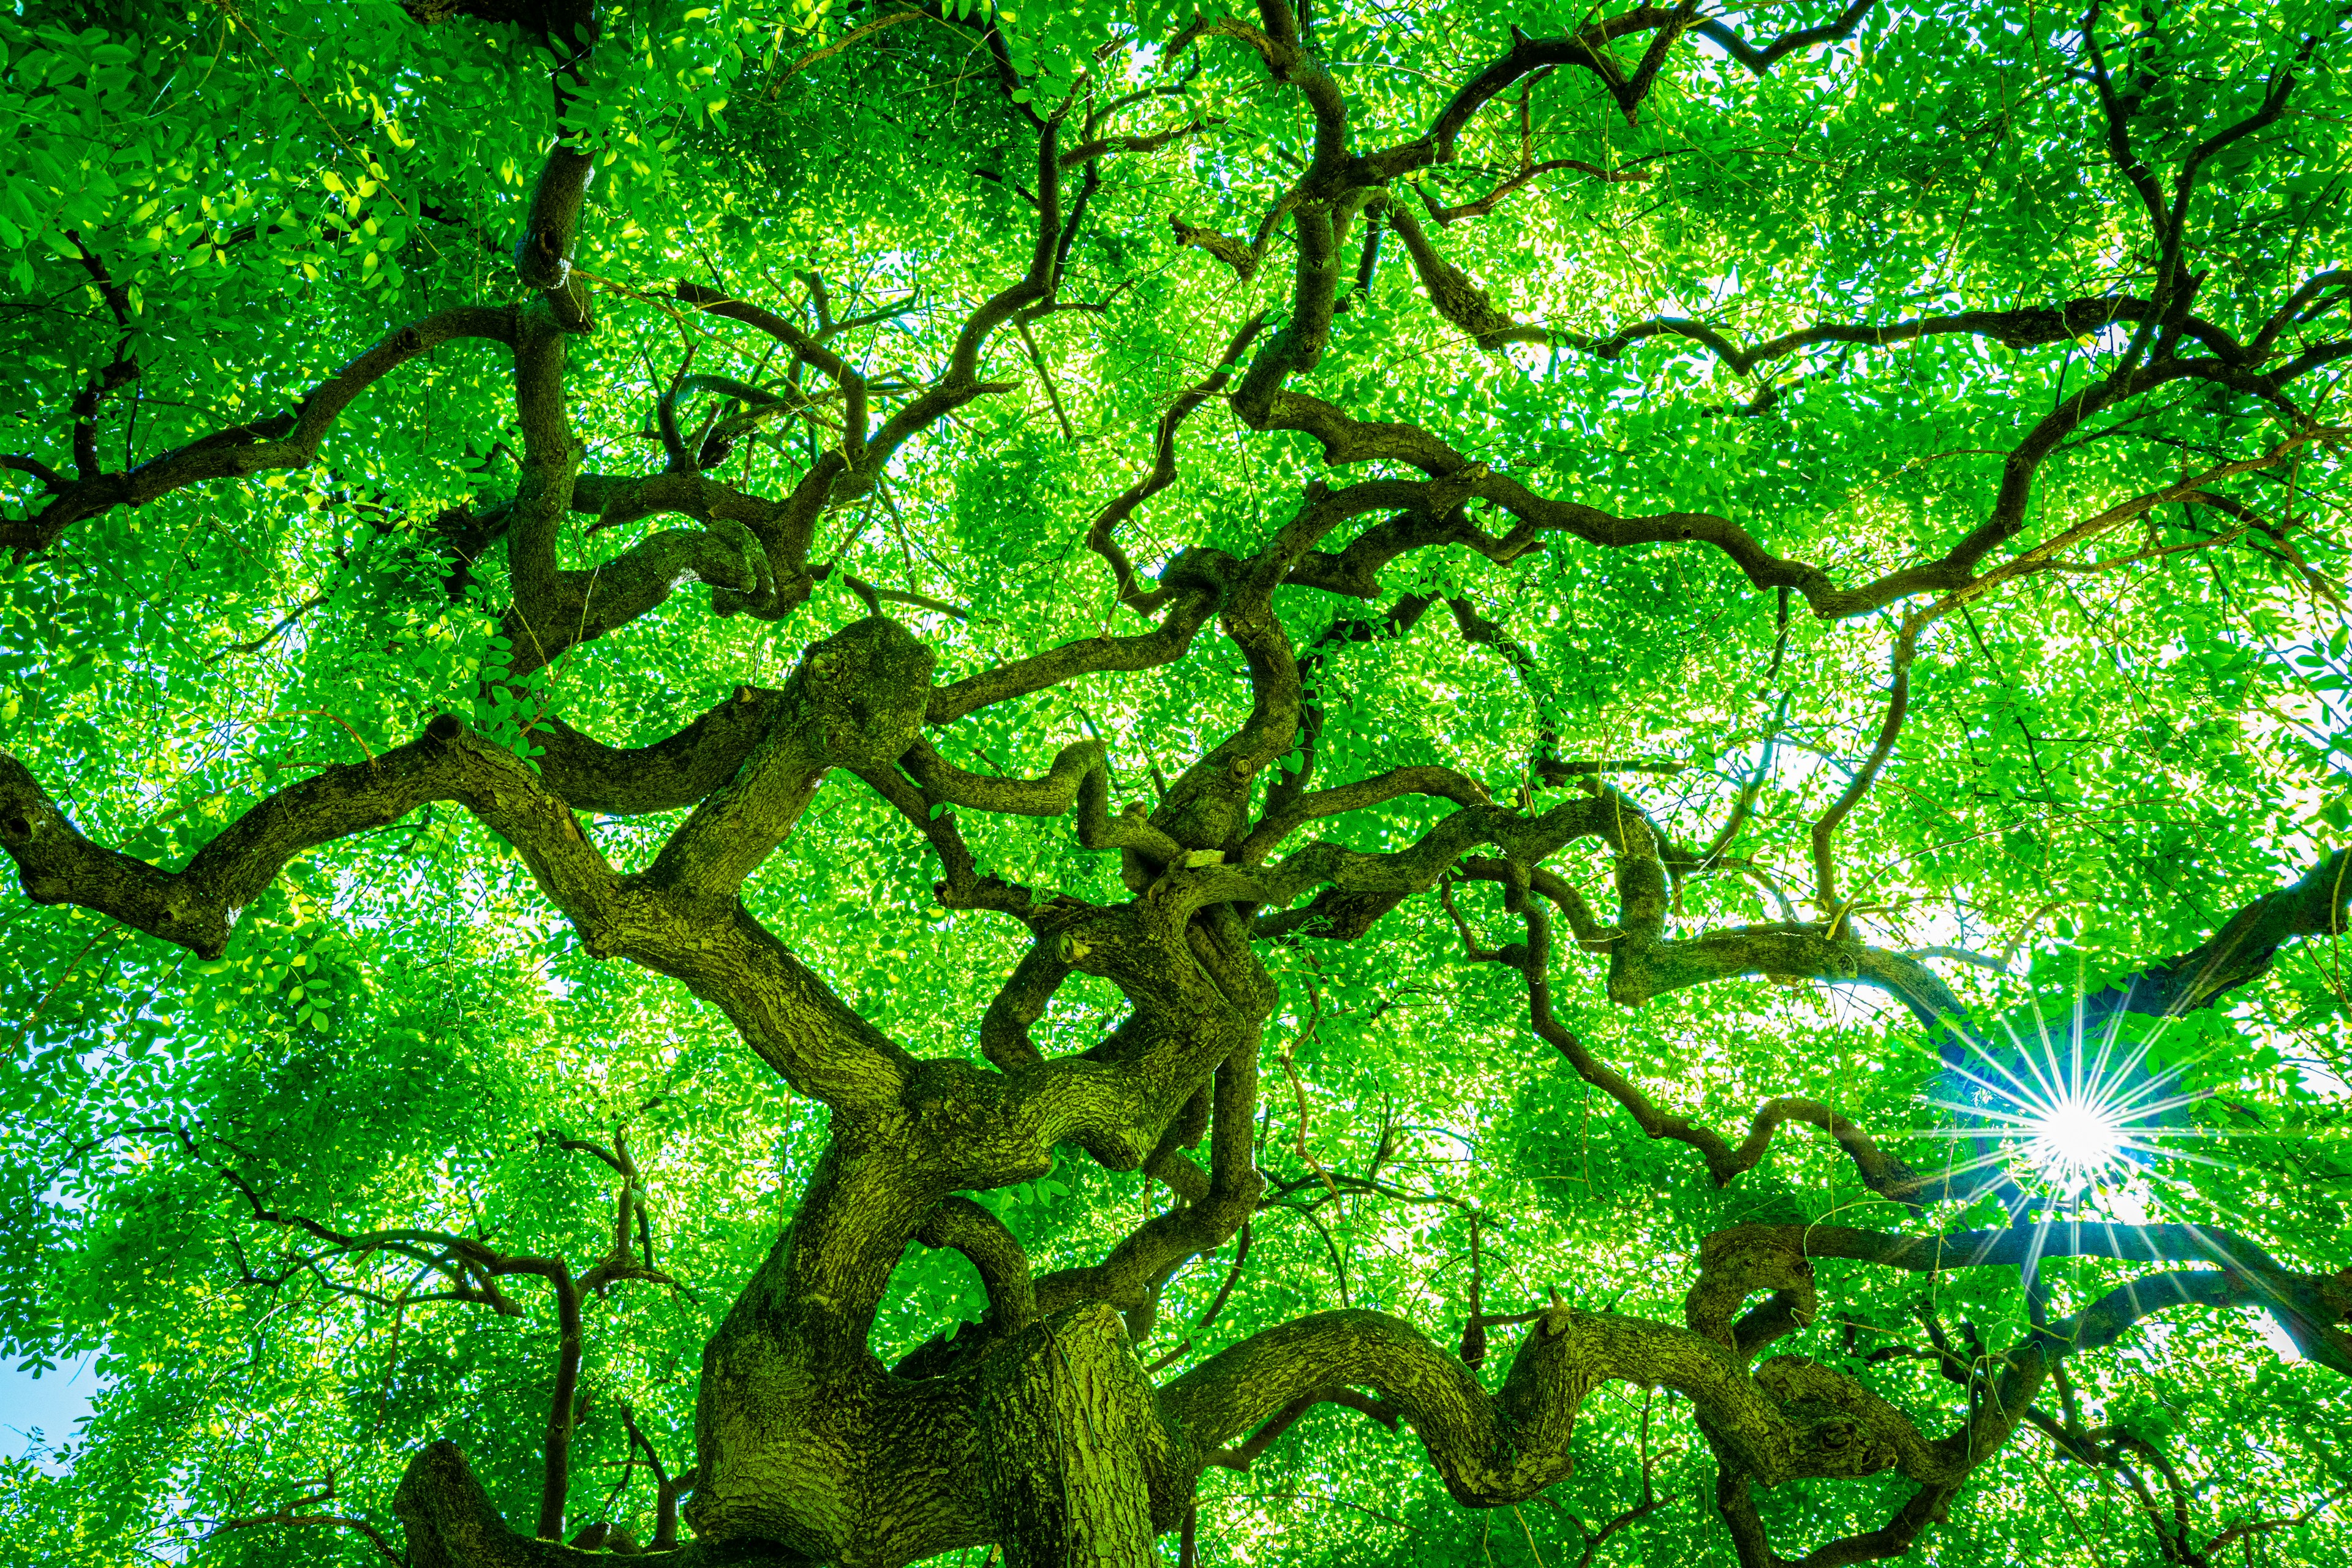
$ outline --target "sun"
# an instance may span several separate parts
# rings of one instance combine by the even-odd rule
[[[1960,1169],[1996,1172],[2045,1194],[2075,1198],[2143,1173],[2161,1159],[2207,1160],[2178,1144],[2203,1131],[2179,1114],[2210,1093],[2184,1082],[2198,1058],[2159,1062],[2150,1059],[2175,1020],[2164,1016],[2129,1016],[2130,989],[2074,998],[2073,1006],[2054,1019],[2036,1005],[2028,1030],[2003,1017],[1989,1039],[1961,1032],[1961,1049],[1944,1054],[1944,1070],[1924,1101],[1955,1114],[1958,1122],[1937,1134],[1972,1142],[1977,1152]],[[1987,1191],[2003,1178],[1989,1176]]]
[[[2024,1155],[2052,1183],[2069,1187],[2090,1184],[2110,1170],[2121,1156],[2127,1134],[2123,1110],[2098,1095],[2067,1092],[2043,1105],[2034,1106],[2021,1130],[2029,1135]]]

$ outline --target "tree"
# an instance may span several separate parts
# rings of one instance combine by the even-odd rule
[[[1855,1562],[1906,1553],[1933,1524],[1948,1560],[2340,1558],[2352,1279],[2344,1237],[2342,543],[2346,16],[2339,6],[1801,7],[628,5],[465,0],[309,9],[30,1],[0,23],[10,121],[0,213],[11,370],[0,835],[23,895],[8,903],[5,1339],[29,1370],[98,1350],[112,1379],[68,1479],[11,1468],[8,1528],[47,1560],[545,1564],[644,1547],[683,1563],[894,1564],[986,1547],[1014,1565],[1253,1560]]]

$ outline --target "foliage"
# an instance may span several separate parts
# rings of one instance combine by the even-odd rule
[[[43,1563],[492,1563],[457,1547],[465,1473],[519,1534],[651,1542],[666,1512],[765,1562],[1064,1561],[1055,1531],[1199,1563],[1843,1562],[1921,1541],[1936,1561],[2341,1562],[2352,1551],[2344,1000],[2348,655],[2340,520],[2352,49],[2341,5],[1739,6],[972,5],[24,0],[0,18],[0,350],[16,388],[0,443],[0,833],[23,891],[0,903],[0,1348],[32,1371],[96,1350],[110,1386],[55,1473],[0,1466],[0,1544]],[[1139,1535],[1077,1481],[1026,1514],[1035,1346],[1129,1380],[1179,1445],[1118,1450],[1151,1484]],[[2095,1187],[2047,1181],[2016,1126],[2017,1085],[2067,1057],[2081,1016],[2089,1057],[2154,1086]],[[844,1414],[969,1388],[996,1465]],[[1896,1430],[1958,1436],[1951,1473],[1840,1458]],[[1958,1267],[1903,1247],[1991,1235]]]

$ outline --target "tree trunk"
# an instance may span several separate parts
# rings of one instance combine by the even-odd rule
[[[992,1513],[1002,1524],[1007,1568],[1158,1568],[1151,1474],[1168,1475],[1173,1445],[1116,1311],[1103,1303],[1087,1303],[1047,1318],[997,1359],[982,1404],[982,1426]]]

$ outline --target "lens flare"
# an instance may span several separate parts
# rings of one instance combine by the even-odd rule
[[[2024,1150],[2025,1157],[2053,1184],[2069,1188],[2096,1183],[2118,1163],[2127,1132],[2120,1108],[2099,1099],[2069,1093],[2048,1106],[2029,1108],[2032,1118],[2025,1124],[2030,1135]]]
[[[2188,1059],[2159,1067],[2151,1058],[2158,1040],[2176,1026],[2170,1017],[2130,1016],[2128,986],[2116,1000],[2094,1011],[2078,994],[2068,1016],[2053,1020],[2036,1006],[2026,1031],[2003,1019],[1990,1038],[1959,1028],[1927,1102],[1955,1114],[1960,1124],[1938,1133],[1976,1143],[1975,1157],[1955,1164],[1951,1175],[1979,1171],[1988,1188],[2006,1177],[2047,1193],[2077,1196],[2148,1173],[2157,1157],[2211,1163],[2179,1145],[2205,1132],[2179,1114],[2206,1093],[2186,1088]]]

